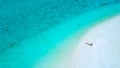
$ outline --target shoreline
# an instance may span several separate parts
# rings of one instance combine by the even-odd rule
[[[110,63],[111,65],[111,66],[115,68],[120,66],[119,65],[118,63],[115,63],[114,59],[115,60],[117,61],[115,62],[120,62],[116,60],[119,60],[120,60],[119,57],[119,49],[115,50],[117,46],[118,47],[119,47],[118,45],[120,44],[119,41],[115,41],[116,37],[118,40],[120,32],[120,30],[119,32],[120,26],[119,28],[120,22],[119,24],[120,20],[119,22],[120,18],[120,14],[119,16],[116,16],[111,18],[107,20],[102,22],[102,23],[97,25],[90,30],[89,29],[88,33],[86,33],[78,43],[75,52],[73,56],[72,63],[72,68],[81,68],[79,67],[86,68],[105,68],[103,67],[107,66],[107,68],[109,68]],[[89,46],[83,43],[87,42],[85,41],[90,42],[94,43],[93,44],[93,46]],[[116,44],[114,48],[114,46],[111,46],[113,45],[115,44]],[[113,49],[115,51],[110,51]],[[118,35],[118,39],[117,37]],[[111,45],[109,44],[113,44]],[[115,53],[117,54],[114,54]],[[117,58],[114,58],[115,57]],[[117,67],[114,67],[115,66]]]

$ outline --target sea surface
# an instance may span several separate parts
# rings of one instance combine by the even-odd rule
[[[77,42],[84,34],[102,21],[106,20],[117,15],[119,15],[120,11],[120,0],[0,0],[0,68],[71,68],[67,66],[71,65],[68,63],[71,58],[70,56],[71,56],[73,51],[76,46],[74,46]],[[56,67],[55,65],[56,62]]]

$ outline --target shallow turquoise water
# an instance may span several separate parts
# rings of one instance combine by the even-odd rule
[[[34,64],[39,60],[39,62],[47,62],[47,60],[45,60],[45,57],[49,57],[50,54],[59,47],[58,44],[59,44],[68,38],[74,35],[79,31],[81,36],[88,30],[93,26],[97,24],[98,22],[113,16],[119,14],[120,10],[118,2],[114,1],[105,1],[107,2],[99,1],[95,1],[97,2],[92,1],[90,2],[86,0],[85,2],[74,0],[76,1],[68,1],[66,0],[62,1],[57,1],[57,0],[53,2],[51,1],[40,1],[34,0],[26,1],[28,0],[18,1],[14,0],[10,1],[9,0],[5,0],[0,2],[0,28],[0,45],[0,68],[33,68]],[[66,45],[65,47],[74,47],[72,46]],[[62,46],[63,45],[59,46],[64,48],[64,45]],[[42,63],[41,66],[40,68],[42,68]],[[92,5],[90,4],[93,3]],[[65,54],[67,53],[66,51]]]

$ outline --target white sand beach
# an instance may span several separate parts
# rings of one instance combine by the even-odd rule
[[[119,15],[102,22],[96,26],[94,27],[84,35],[80,41],[78,42],[77,47],[73,56],[72,63],[72,68],[120,68],[120,63],[119,65],[120,61],[120,15]],[[87,42],[93,43],[93,46],[90,46],[84,43]]]

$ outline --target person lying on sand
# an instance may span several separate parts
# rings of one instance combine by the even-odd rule
[[[93,46],[93,43],[90,43],[86,42],[85,44],[90,45],[88,46]]]

